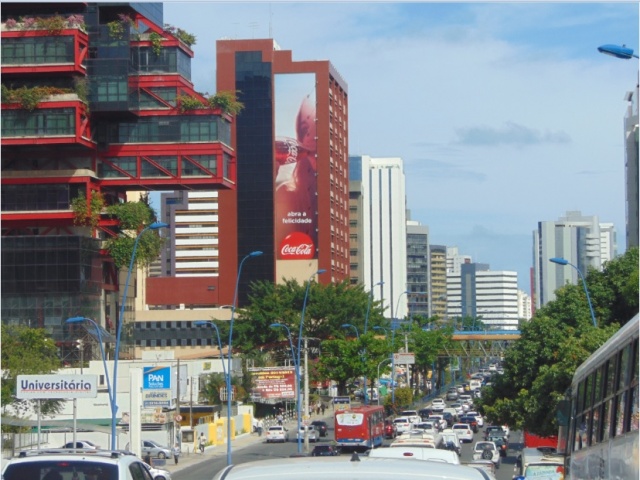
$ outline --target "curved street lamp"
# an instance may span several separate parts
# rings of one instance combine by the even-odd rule
[[[392,331],[392,350],[394,345],[395,336],[396,324],[395,314],[397,314],[401,297],[406,294],[408,295],[410,292],[406,290],[400,294],[397,299],[395,312],[392,312],[392,323],[391,327]],[[392,366],[391,378],[392,398],[392,404],[396,403],[395,402],[395,353],[396,352],[392,351]]]
[[[231,312],[228,347],[228,356],[226,382],[227,406],[227,465],[231,465],[232,461],[231,432],[231,403],[232,393],[231,388],[232,362],[232,338],[235,312],[236,308],[239,284],[242,268],[245,261],[250,258],[262,255],[263,251],[253,251],[242,258],[242,259],[239,265],[237,274],[233,302],[231,306]]]
[[[297,404],[297,450],[298,454],[302,453],[302,438],[300,434],[301,428],[301,378],[299,365],[296,360],[296,354],[293,345],[291,332],[288,326],[280,323],[272,323],[269,328],[283,328],[286,330],[291,350],[292,358],[296,374],[297,398],[296,402]],[[298,356],[298,362],[299,360],[299,354]]]
[[[219,349],[219,353],[223,371],[223,375],[226,383],[226,371],[223,354],[222,353],[222,348],[220,335],[218,327],[213,321],[206,321],[202,320],[200,321],[194,321],[194,325],[199,326],[211,326],[215,331],[217,338],[217,342]]]
[[[384,285],[384,281],[379,281],[373,285],[370,291],[365,319],[364,330],[363,334],[366,335],[367,331],[369,317],[371,305],[373,297],[373,290],[376,286],[380,286]],[[366,372],[363,379],[364,383],[364,401],[366,406],[368,403],[368,390]],[[364,354],[366,357],[366,348]]]
[[[573,267],[578,273],[582,281],[583,286],[587,299],[589,307],[592,320],[594,327],[597,327],[597,323],[591,301],[589,293],[585,279],[582,273],[578,267],[571,263],[567,260],[559,257],[549,258],[550,262],[563,266],[569,265]]]
[[[154,222],[146,227],[136,236],[130,260],[121,303],[114,355],[113,380],[111,410],[111,449],[116,451],[116,416],[118,407],[117,404],[117,375],[119,355],[122,328],[124,323],[124,316],[129,283],[135,259],[136,252],[139,241],[143,234],[149,230],[156,230],[169,227],[169,224],[162,222]]]
[[[357,340],[359,341],[360,338],[358,330],[356,326],[352,324],[346,323],[344,324],[342,324],[341,327],[346,329],[351,328],[353,328],[355,332]]]
[[[634,50],[623,45],[622,46],[611,44],[607,44],[598,47],[597,50],[601,53],[616,57],[616,58],[623,59],[639,58],[638,55],[634,54]]]

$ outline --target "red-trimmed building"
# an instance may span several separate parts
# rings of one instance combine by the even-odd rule
[[[207,99],[194,91],[191,77],[192,39],[184,32],[163,24],[162,3],[23,3],[2,4],[2,131],[2,211],[2,323],[44,327],[63,348],[72,348],[64,321],[71,316],[90,317],[110,331],[118,324],[123,282],[103,246],[103,241],[119,233],[117,222],[102,214],[96,227],[75,225],[72,200],[83,194],[89,204],[98,191],[108,204],[125,201],[127,192],[169,190],[235,190],[236,164],[232,141],[232,118],[219,110],[194,107],[194,100],[206,105]],[[131,322],[136,285],[135,278],[127,299],[124,322]]]

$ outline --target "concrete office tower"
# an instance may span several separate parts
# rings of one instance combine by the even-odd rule
[[[430,301],[429,288],[429,267],[430,263],[429,258],[429,228],[416,221],[407,220],[407,290],[411,292],[409,296],[408,303],[409,315],[413,317],[420,316],[426,319],[429,317],[429,305]]]
[[[555,299],[555,290],[567,283],[577,284],[580,280],[577,270],[569,266],[561,266],[548,261],[554,257],[560,257],[564,258],[577,267],[586,276],[589,268],[602,269],[603,263],[614,258],[617,254],[616,233],[612,223],[600,223],[597,216],[584,216],[578,211],[570,211],[556,221],[542,221],[538,223],[538,228],[533,234],[534,281],[533,293],[536,309]]]
[[[460,274],[447,274],[447,316],[451,319],[466,317],[479,318],[486,328],[494,330],[513,330],[517,329],[519,317],[518,306],[517,273],[509,271],[491,271],[488,264],[464,263],[460,266]]]
[[[458,275],[460,274],[460,266],[463,264],[472,262],[472,258],[470,255],[466,255],[460,254],[457,245],[452,247],[446,247],[446,257],[447,273]]]
[[[639,159],[638,155],[639,147],[639,136],[638,127],[639,123],[638,108],[638,88],[633,92],[628,92],[625,97],[629,104],[624,121],[625,132],[625,166],[626,188],[626,248],[639,247],[639,219],[640,215],[639,204]]]
[[[525,292],[521,290],[518,290],[518,315],[519,319],[529,320],[533,317],[532,308],[532,304],[531,297]]]
[[[363,155],[349,157],[350,202],[353,209],[360,205],[361,211],[361,223],[352,226],[351,235],[357,235],[361,251],[351,258],[361,258],[361,262],[358,266],[360,278],[366,291],[370,291],[377,283],[383,281],[384,285],[374,288],[374,299],[383,302],[386,317],[404,318],[408,313],[408,303],[407,294],[402,293],[407,291],[406,218],[405,182],[402,158],[375,158]]]
[[[441,319],[445,319],[448,316],[447,311],[448,295],[447,276],[447,247],[443,245],[429,245],[429,317],[437,316]]]
[[[244,107],[232,129],[232,142],[238,152],[237,189],[229,194],[219,194],[219,290],[226,295],[233,292],[238,264],[251,251],[262,251],[263,255],[251,259],[251,270],[241,276],[239,287],[239,298],[242,304],[246,299],[250,282],[260,280],[280,282],[292,278],[303,284],[319,269],[327,270],[315,280],[322,283],[341,282],[349,279],[348,121],[348,101],[347,84],[329,61],[293,61],[291,51],[281,49],[273,39],[217,40],[217,90],[236,92]]]

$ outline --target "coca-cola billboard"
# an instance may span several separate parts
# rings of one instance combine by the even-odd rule
[[[315,74],[277,74],[275,80],[275,132],[276,130],[274,176],[275,198],[275,241],[277,258],[281,260],[316,258],[317,232],[317,154]],[[303,234],[307,239],[293,241],[287,240],[292,234]]]
[[[315,258],[315,245],[309,236],[300,232],[295,232],[288,235],[282,242],[280,246],[279,258],[284,259],[310,259]]]

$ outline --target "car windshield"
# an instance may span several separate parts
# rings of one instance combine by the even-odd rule
[[[82,461],[66,460],[44,461],[38,461],[9,464],[3,475],[3,480],[20,480],[50,478],[52,479],[57,478],[67,479],[76,478],[98,478],[101,480],[118,480],[118,466],[114,464],[95,462],[84,459]]]

